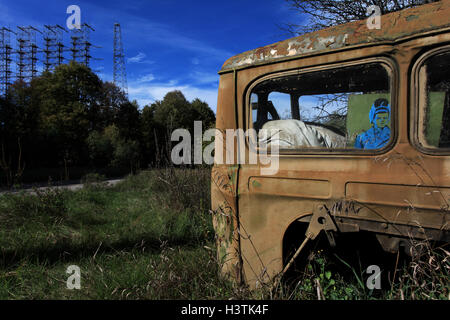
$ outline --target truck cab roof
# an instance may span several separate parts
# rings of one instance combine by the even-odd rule
[[[368,29],[366,20],[356,21],[305,34],[239,54],[228,59],[223,65],[219,73],[225,73],[233,70],[292,59],[310,55],[353,48],[359,46],[368,46],[376,44],[388,44],[403,41],[425,33],[443,32],[445,28],[450,27],[450,0],[444,0],[437,2],[399,11],[381,16],[382,27],[378,29]]]

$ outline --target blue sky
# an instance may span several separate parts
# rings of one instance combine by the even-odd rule
[[[156,100],[161,100],[167,92],[177,89],[182,91],[189,101],[197,97],[207,102],[215,112],[216,107],[218,82],[219,77],[217,73],[226,59],[238,53],[282,40],[289,36],[277,26],[287,22],[302,23],[302,17],[291,11],[283,0],[249,0],[207,1],[203,0],[189,1],[174,0],[84,1],[64,1],[0,0],[0,25],[12,28],[31,25],[41,30],[44,24],[59,24],[65,27],[68,16],[66,10],[69,5],[78,5],[81,10],[81,22],[90,24],[95,30],[91,35],[91,42],[101,48],[92,49],[92,56],[101,60],[93,61],[91,66],[103,80],[113,81],[113,26],[115,21],[121,24],[127,74],[129,97],[137,100],[141,107]],[[64,42],[68,42],[68,34]]]

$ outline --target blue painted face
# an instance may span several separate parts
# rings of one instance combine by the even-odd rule
[[[374,126],[381,128],[382,128],[387,125],[388,121],[389,121],[390,111],[390,105],[388,104],[386,105],[384,104],[377,107],[375,107],[375,103],[374,105],[372,105],[369,115],[369,117],[370,123],[374,124]],[[379,126],[377,126],[376,121],[378,115],[380,115],[381,114],[386,114],[379,118],[383,118],[387,121],[385,125],[381,127]]]
[[[381,113],[376,114],[374,124],[376,128],[380,128],[381,129],[388,125],[389,119],[389,113],[385,112],[381,112]]]
[[[365,131],[359,134],[356,139],[354,147],[360,149],[379,149],[385,146],[389,142],[390,138],[390,129],[388,125],[390,117],[390,104],[386,101],[381,101],[377,107],[374,104],[380,101],[376,101],[372,106],[369,114],[369,118],[372,125],[372,127]]]

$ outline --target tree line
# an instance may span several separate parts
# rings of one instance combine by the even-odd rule
[[[18,81],[10,86],[7,97],[0,98],[0,167],[2,171],[1,183],[9,185],[21,183],[25,173],[29,172],[44,171],[48,168],[59,168],[66,178],[80,178],[70,176],[70,168],[79,167],[94,169],[120,169],[124,171],[133,172],[143,167],[162,165],[169,155],[170,134],[173,129],[184,128],[193,131],[193,120],[202,120],[204,130],[214,126],[216,116],[206,103],[197,98],[190,103],[181,91],[174,91],[167,93],[163,100],[155,102],[140,109],[136,101],[130,101],[121,89],[111,82],[103,82],[90,68],[75,62],[58,66],[53,72],[45,72],[28,83]]]

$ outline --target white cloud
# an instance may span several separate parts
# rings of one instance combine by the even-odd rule
[[[151,64],[155,63],[154,61],[145,59],[147,55],[145,53],[141,52],[140,52],[135,56],[127,59],[128,64],[129,63],[133,63],[146,64]]]
[[[141,77],[136,81],[141,82],[150,82],[154,80],[155,78],[156,77],[152,74],[148,74],[146,75]]]
[[[140,40],[142,45],[148,44],[153,45],[156,43],[160,43],[178,50],[186,50],[199,53],[204,54],[215,59],[224,60],[234,55],[234,54],[226,50],[212,46],[211,45],[200,40],[184,36],[179,30],[174,30],[172,25],[150,22],[148,20],[133,16],[129,23],[129,28],[133,30],[141,30],[142,34],[147,35]],[[197,60],[194,59],[190,61],[196,64]]]
[[[129,63],[139,63],[147,56],[145,55],[147,54],[140,52],[135,56],[127,59],[128,64]]]
[[[197,38],[186,36],[184,30],[179,30],[176,23],[160,23],[145,17],[127,12],[127,10],[121,10],[117,12],[114,6],[105,6],[98,3],[89,3],[88,7],[90,11],[95,12],[95,19],[98,21],[111,21],[111,17],[116,17],[123,21],[123,34],[128,43],[136,43],[141,47],[147,47],[154,48],[156,43],[163,44],[167,47],[182,51],[183,50],[200,53],[207,57],[211,57],[216,60],[224,61],[235,54],[226,49],[216,47],[202,40],[201,35]],[[142,5],[137,5],[126,3],[129,7],[142,8]],[[104,29],[102,33],[105,35],[111,31]]]

